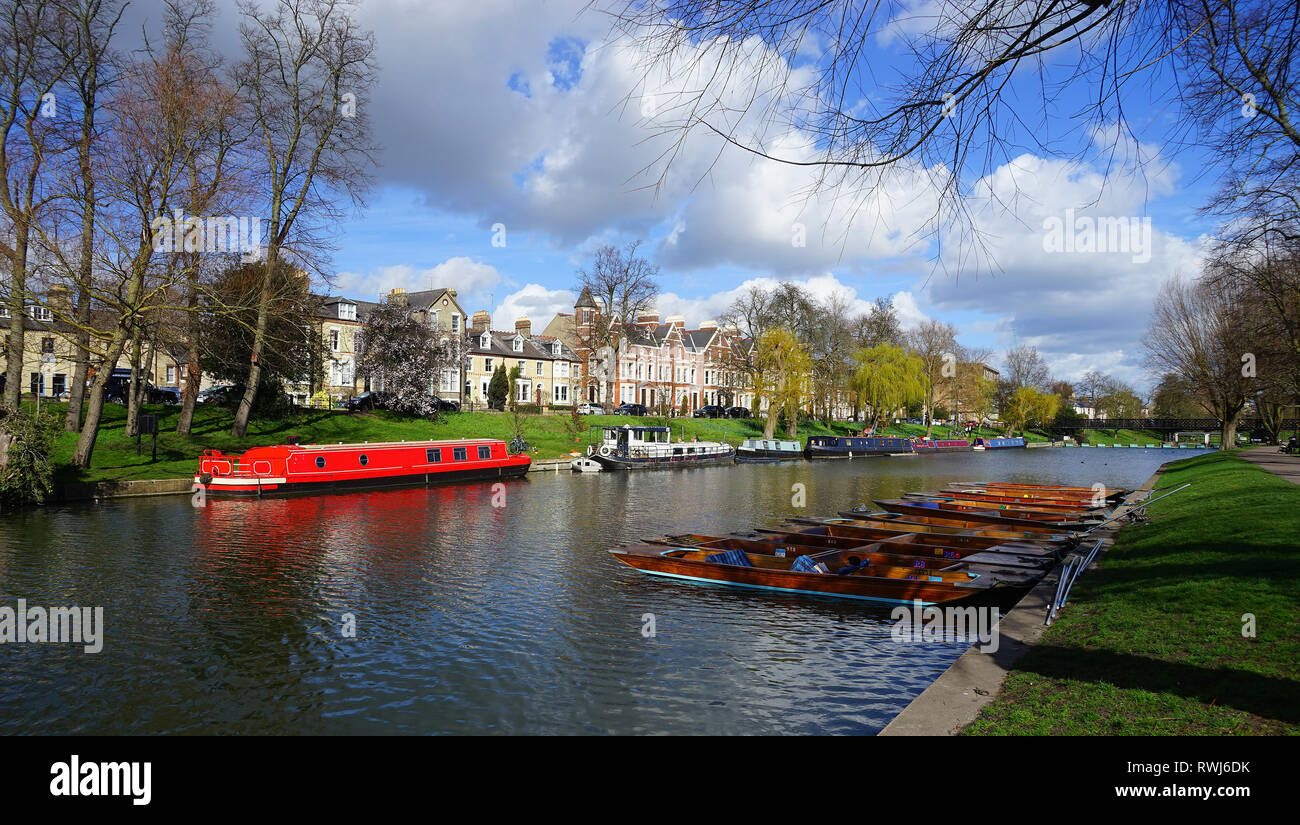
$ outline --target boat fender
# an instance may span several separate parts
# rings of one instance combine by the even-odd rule
[[[212,483],[213,477],[212,473],[202,473],[199,478],[201,484],[208,485]]]
[[[608,457],[612,451],[610,447],[606,446],[602,446],[600,449],[600,455]]]

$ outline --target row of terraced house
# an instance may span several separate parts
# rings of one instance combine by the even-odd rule
[[[656,312],[643,313],[631,323],[614,322],[613,343],[594,346],[595,331],[602,323],[601,308],[585,289],[570,313],[558,313],[540,334],[534,334],[530,318],[516,318],[508,329],[494,329],[488,311],[466,314],[453,287],[410,292],[397,288],[382,299],[407,306],[418,319],[429,325],[454,352],[453,365],[429,379],[429,392],[471,408],[485,408],[491,376],[498,365],[521,368],[513,401],[544,406],[566,406],[587,401],[610,407],[623,403],[638,403],[653,409],[693,410],[705,405],[752,406],[755,397],[738,365],[749,356],[752,342],[708,320],[689,330],[680,315],[660,320]],[[315,296],[311,334],[318,336],[324,356],[317,383],[289,383],[285,389],[296,403],[334,406],[363,391],[380,390],[358,372],[357,338],[376,302],[337,296]],[[30,372],[32,394],[58,397],[66,394],[76,361],[75,328],[57,317],[71,314],[70,295],[56,286],[45,301],[34,302],[26,314],[24,389]],[[186,346],[147,340],[143,360],[146,381],[183,390],[189,377]],[[203,388],[212,383],[205,375]]]

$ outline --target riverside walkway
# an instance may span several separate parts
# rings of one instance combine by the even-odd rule
[[[1238,452],[1241,458],[1293,483],[1300,484],[1300,456],[1287,455],[1279,452],[1277,446],[1264,446]]]

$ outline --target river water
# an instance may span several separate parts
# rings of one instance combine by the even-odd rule
[[[487,484],[251,501],[210,500],[198,508],[185,496],[42,508],[0,516],[0,606],[102,606],[104,617],[103,650],[87,654],[80,645],[17,643],[0,645],[0,733],[141,734],[145,733],[866,734],[877,732],[966,648],[955,642],[901,643],[891,641],[889,607],[694,584],[648,576],[614,561],[606,550],[620,542],[676,531],[722,533],[770,523],[792,514],[828,516],[868,500],[975,479],[1134,487],[1165,461],[1196,454],[1191,450],[1037,449],[948,455],[598,474],[535,473],[496,492]],[[806,508],[791,505],[803,484]]]

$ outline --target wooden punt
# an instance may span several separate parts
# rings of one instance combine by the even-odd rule
[[[955,514],[945,517],[914,515],[877,511],[854,510],[839,512],[839,518],[822,519],[820,523],[859,524],[872,527],[877,526],[914,532],[973,535],[1000,538],[1025,540],[1056,545],[1073,543],[1076,539],[1071,533],[1057,531],[1052,528],[1036,526],[1022,529],[964,520]]]
[[[936,548],[950,548],[970,551],[990,550],[1012,554],[1055,558],[1056,552],[1047,543],[1017,538],[1003,538],[986,536],[949,534],[906,530],[902,524],[893,528],[836,524],[809,524],[792,521],[772,528],[757,528],[756,532],[764,534],[778,534],[817,535],[859,539],[865,541],[887,541],[904,536],[914,536],[913,542]]]
[[[1090,499],[1096,492],[1093,488],[1087,487],[1025,484],[1006,482],[976,482],[956,482],[946,485],[950,488],[970,488],[979,487],[994,490],[1019,490],[1027,493],[1048,494],[1065,494],[1082,496]],[[1107,488],[1105,492],[1108,499],[1120,500],[1133,491],[1125,488]]]
[[[1077,508],[1012,504],[998,504],[990,502],[971,501],[918,494],[898,500],[913,504],[924,505],[935,505],[937,509],[960,512],[965,511],[976,511],[991,512],[1008,515],[1014,518],[1045,521],[1070,520],[1086,521],[1093,518],[1104,518],[1103,514]]]
[[[929,497],[988,502],[997,504],[1026,505],[1066,509],[1095,510],[1106,509],[1111,505],[1107,502],[1096,505],[1093,500],[1077,498],[1058,498],[1019,496],[959,490],[946,490],[935,492],[926,492],[918,491],[906,493],[904,497]]]
[[[1082,521],[1064,516],[1047,513],[1028,513],[1022,510],[1000,509],[979,509],[942,501],[877,500],[877,504],[889,511],[911,515],[956,514],[961,520],[979,523],[1012,526],[1022,529],[1040,528],[1055,532],[1084,529],[1090,525]]]
[[[1026,573],[1043,572],[1057,561],[1053,554],[1043,552],[1041,548],[1031,548],[1039,552],[1018,552],[1015,546],[997,545],[990,547],[961,547],[929,543],[924,536],[905,534],[873,539],[849,536],[832,536],[795,532],[771,532],[759,530],[760,541],[773,541],[777,547],[804,542],[809,538],[829,538],[844,542],[861,542],[842,547],[847,552],[871,548],[872,552],[892,554],[912,565],[912,559],[929,559],[939,564],[950,564],[957,561],[1021,571]]]
[[[1106,508],[1097,508],[1076,504],[1051,504],[1032,501],[1010,500],[1001,500],[991,497],[975,498],[960,494],[921,492],[904,492],[903,499],[911,501],[943,501],[966,506],[976,509],[1005,510],[1019,510],[1024,512],[1057,514],[1074,518],[1084,518],[1098,514]]]
[[[855,545],[836,547],[814,546],[783,541],[732,536],[709,536],[687,534],[682,536],[668,536],[662,539],[647,539],[646,543],[677,547],[690,547],[715,553],[736,550],[748,553],[792,559],[802,555],[820,558],[832,550],[867,561],[874,566],[932,570],[946,581],[950,573],[959,569],[977,573],[996,572],[1005,578],[1020,581],[1027,577],[1038,577],[1047,571],[1037,560],[1027,560],[1019,563],[997,554],[971,550],[961,558],[936,555],[928,548],[903,541],[867,542]]]
[[[790,569],[799,557],[781,557],[756,553],[739,553],[745,564],[729,564],[706,560],[714,550],[641,543],[608,550],[615,559],[648,574],[697,582],[886,603],[910,603],[917,601],[924,605],[966,602],[1006,603],[1021,596],[1027,585],[1018,579],[1012,580],[991,573],[947,572],[955,574],[945,578],[936,571],[871,565],[850,575],[838,575],[834,572],[804,572]],[[807,557],[831,570],[847,561],[848,552],[831,550]]]

